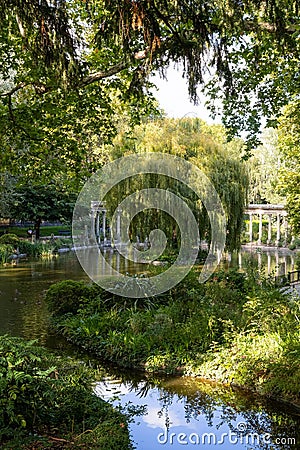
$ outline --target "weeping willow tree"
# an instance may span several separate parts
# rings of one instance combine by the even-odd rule
[[[244,163],[240,160],[240,155],[243,150],[243,143],[239,140],[226,142],[225,129],[219,125],[210,126],[200,119],[185,118],[187,119],[162,119],[136,126],[133,133],[127,134],[125,129],[121,131],[110,148],[110,152],[113,159],[130,154],[148,152],[161,152],[181,157],[195,165],[206,174],[213,184],[221,199],[227,220],[227,249],[232,250],[239,247],[240,241],[240,234],[243,221],[243,213],[247,198],[248,182],[247,171]],[[162,175],[150,173],[128,178],[111,190],[107,198],[107,203],[113,211],[120,202],[132,193],[152,187],[171,191],[183,200],[192,211],[199,225],[200,239],[210,240],[210,225],[207,212],[202,202],[192,189],[176,180]],[[165,233],[171,246],[174,244],[174,238],[181,240],[174,218],[159,209],[151,208],[137,214],[131,224],[130,230],[133,240],[137,238],[144,241],[154,228],[162,229]]]

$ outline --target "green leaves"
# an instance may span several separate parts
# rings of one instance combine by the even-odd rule
[[[48,435],[53,437],[53,435],[65,437],[75,441],[81,447],[81,438],[83,434],[86,448],[99,448],[98,444],[101,439],[103,449],[110,449],[112,440],[114,448],[126,449],[131,448],[126,426],[120,431],[120,422],[126,422],[126,418],[101,399],[92,393],[92,372],[69,358],[57,357],[44,349],[37,347],[34,341],[26,342],[21,339],[8,336],[0,336],[0,445],[4,448],[21,448],[28,439],[32,439],[32,445],[42,448],[42,436]],[[54,445],[52,440],[45,448]],[[38,434],[40,440],[34,443]],[[100,435],[108,435],[107,440]],[[85,430],[90,430],[86,437]]]
[[[300,126],[299,101],[295,100],[284,109],[284,113],[280,120],[278,135],[278,146],[281,156],[282,163],[280,170],[280,181],[279,188],[286,197],[287,206],[289,214],[289,222],[292,226],[294,236],[300,232]]]

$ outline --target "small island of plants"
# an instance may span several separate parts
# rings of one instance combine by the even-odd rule
[[[204,284],[198,284],[198,273],[195,269],[178,285],[170,291],[154,298],[132,299],[118,297],[102,290],[98,285],[75,281],[65,281],[52,285],[45,296],[52,315],[52,326],[73,343],[107,361],[124,367],[153,372],[186,374],[241,386],[259,393],[299,404],[300,380],[299,359],[300,355],[299,296],[287,294],[276,286],[271,278],[260,277],[255,269],[250,267],[246,274],[235,270],[216,272],[212,280]]]

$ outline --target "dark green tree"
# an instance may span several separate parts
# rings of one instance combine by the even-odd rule
[[[27,185],[16,188],[13,201],[9,206],[9,215],[15,219],[34,222],[35,235],[37,240],[40,238],[40,226],[43,220],[55,220],[70,221],[72,217],[73,208],[76,199],[74,195],[59,190],[53,185],[40,185],[36,186],[32,185]]]

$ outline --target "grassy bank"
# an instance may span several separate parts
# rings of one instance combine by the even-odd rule
[[[129,299],[118,297],[103,291],[97,285],[86,285],[82,282],[65,281],[52,286],[45,297],[53,314],[53,324],[58,332],[66,336],[69,340],[106,360],[125,367],[133,367],[148,371],[179,372],[244,386],[264,394],[277,396],[295,402],[299,401],[300,381],[300,359],[299,298],[288,296],[281,292],[267,279],[260,279],[255,270],[250,268],[246,275],[235,271],[215,273],[213,280],[205,284],[198,284],[196,270],[192,271],[178,286],[166,294],[150,299]]]
[[[1,449],[84,449],[88,450],[93,449],[119,450],[132,448],[130,443],[127,425],[127,418],[92,392],[92,384],[94,380],[91,373],[81,364],[68,358],[60,358],[37,346],[32,342],[27,342],[20,339],[7,336],[0,336],[0,441]]]

